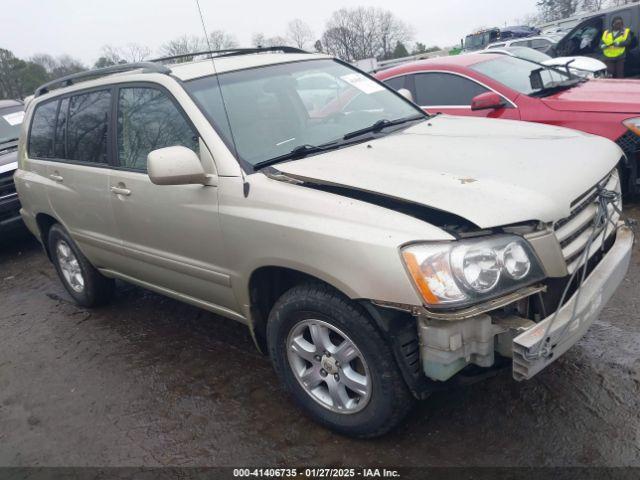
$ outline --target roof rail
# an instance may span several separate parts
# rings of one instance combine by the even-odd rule
[[[55,85],[68,86],[80,81],[96,78],[107,75],[129,71],[133,70],[142,69],[144,73],[159,73],[168,74],[172,71],[165,66],[150,62],[135,62],[133,63],[119,64],[107,67],[80,72],[72,74],[53,80],[42,85],[35,90],[34,97],[37,97],[50,91]]]
[[[270,47],[238,48],[227,49],[196,52],[158,58],[150,60],[150,62],[165,62],[182,58],[192,58],[198,56],[206,55],[220,57],[232,56],[250,54],[268,52],[297,53],[310,53],[306,51],[295,47],[285,46],[272,46]]]

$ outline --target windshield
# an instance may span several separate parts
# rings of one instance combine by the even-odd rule
[[[24,116],[24,108],[21,104],[16,106],[0,108],[0,145],[7,142],[18,139],[22,121]]]
[[[493,79],[516,91],[529,95],[533,95],[554,87],[561,83],[574,80],[574,77],[551,67],[545,67],[533,62],[514,57],[504,56],[499,58],[493,59],[473,65],[472,69]],[[531,76],[535,71],[541,69],[540,73],[542,85],[541,88],[533,88],[531,80]]]
[[[514,56],[522,59],[527,60],[538,63],[543,63],[548,60],[552,58],[548,55],[532,48],[524,47],[509,47],[504,50],[510,53]]]
[[[419,115],[427,118],[421,110],[369,77],[332,60],[311,60],[236,71],[218,75],[222,96],[215,75],[187,81],[185,87],[230,148],[235,148],[238,157],[253,166],[287,154],[299,147],[318,146],[329,143],[343,141],[344,137],[382,121],[380,130],[390,122]]]
[[[465,49],[470,50],[474,50],[483,48],[487,43],[490,43],[491,37],[490,32],[481,32],[483,33],[474,34],[466,36],[464,44]]]

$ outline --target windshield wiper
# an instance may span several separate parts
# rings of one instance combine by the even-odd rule
[[[260,169],[283,161],[303,158],[310,154],[325,151],[336,148],[342,145],[339,141],[335,141],[317,146],[307,144],[298,146],[287,153],[270,159],[259,162],[252,166],[255,171]]]
[[[367,127],[348,133],[343,136],[343,140],[348,140],[359,136],[368,133],[377,132],[389,127],[402,124],[421,119],[425,119],[428,117],[425,115],[413,115],[415,116],[406,117],[394,120],[382,119],[377,121],[373,124]]]
[[[391,121],[386,119],[380,120],[376,122],[372,125],[363,129],[348,133],[342,137],[342,139],[336,140],[319,145],[312,145],[306,144],[295,147],[288,153],[256,163],[253,167],[254,171],[278,163],[289,160],[301,159],[308,155],[336,149],[356,143],[360,141],[347,141],[367,133],[378,131],[391,126],[398,125],[421,119],[428,119],[427,115],[414,115],[416,116],[407,117]]]

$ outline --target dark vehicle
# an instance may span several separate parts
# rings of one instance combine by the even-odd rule
[[[524,26],[509,26],[511,27],[506,27],[500,30],[500,40],[505,40],[532,36],[540,34],[540,30],[534,27]]]
[[[0,234],[20,226],[22,222],[19,211],[20,205],[13,179],[13,175],[17,167],[19,134],[24,114],[24,103],[14,100],[0,100]]]
[[[486,48],[489,45],[497,41],[528,37],[540,34],[539,30],[533,27],[523,26],[511,26],[513,27],[497,28],[493,28],[479,31],[475,33],[466,36],[463,45],[463,50],[466,52],[474,51]]]
[[[612,21],[616,17],[621,17],[626,27],[630,28],[633,35],[632,43],[627,49],[625,68],[625,76],[634,76],[640,74],[640,50],[637,36],[640,29],[640,4],[636,3],[621,7],[604,10],[585,17],[573,28],[566,33],[553,48],[546,52],[552,56],[587,56],[602,59],[603,55],[600,48],[600,44],[604,30],[611,28]]]

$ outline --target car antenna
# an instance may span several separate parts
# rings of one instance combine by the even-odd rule
[[[221,99],[223,108],[229,128],[229,130],[235,153],[238,152],[226,104],[221,86],[219,75],[218,75],[213,55],[209,54],[211,60]],[[195,0],[200,18],[202,27],[209,52],[212,50],[203,15],[199,0]],[[239,164],[243,187],[243,194],[245,198],[248,197],[250,186],[246,179],[242,166]]]

